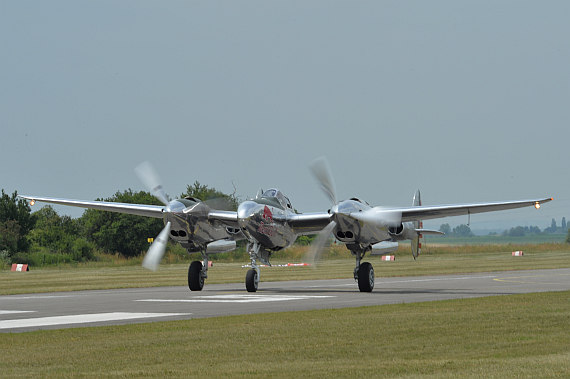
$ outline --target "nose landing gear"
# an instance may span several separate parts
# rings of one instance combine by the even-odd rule
[[[248,243],[247,250],[250,256],[251,264],[251,269],[249,269],[246,275],[245,282],[247,292],[257,292],[260,276],[260,271],[257,262],[258,258],[262,263],[271,266],[269,261],[271,254],[271,252],[264,249],[256,242]]]

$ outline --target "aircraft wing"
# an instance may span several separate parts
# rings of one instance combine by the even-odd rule
[[[213,221],[218,221],[230,227],[239,228],[238,221],[237,212],[233,211],[211,210],[208,213],[208,220]]]
[[[488,212],[506,210],[532,206],[539,208],[541,204],[551,201],[554,198],[542,198],[540,199],[535,199],[515,201],[480,203],[443,205],[433,206],[416,206],[405,208],[393,208],[397,211],[401,211],[402,215],[402,222],[419,220],[423,220],[439,218]]]
[[[158,218],[163,218],[164,206],[137,204],[112,202],[96,201],[89,201],[69,199],[44,197],[40,197],[23,195],[19,195],[20,198],[26,199],[32,202],[38,201],[60,205],[73,206],[83,208],[87,208],[106,211]]]
[[[319,212],[317,213],[309,213],[297,214],[291,215],[287,217],[287,222],[294,230],[296,234],[304,235],[305,234],[315,234],[319,232],[323,229],[330,223],[332,219],[330,214],[325,212]]]

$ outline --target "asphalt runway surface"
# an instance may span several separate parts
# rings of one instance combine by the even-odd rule
[[[500,272],[434,276],[377,278],[373,293],[360,293],[354,279],[271,282],[260,282],[258,293],[246,293],[244,283],[222,284],[206,284],[203,291],[193,293],[186,287],[162,287],[50,293],[0,296],[0,332],[23,332],[35,330],[136,323],[211,317],[230,315],[337,308],[456,299],[550,291],[570,290],[570,269],[561,269]]]

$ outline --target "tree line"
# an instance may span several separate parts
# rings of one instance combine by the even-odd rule
[[[0,203],[0,266],[15,263],[25,263],[36,266],[58,263],[77,262],[84,262],[97,259],[98,254],[117,254],[126,258],[136,257],[144,253],[149,248],[148,237],[157,237],[163,226],[163,220],[132,215],[88,209],[78,218],[58,214],[51,206],[47,205],[32,213],[31,208],[26,200],[18,198],[17,190],[9,196],[2,188]],[[212,206],[233,210],[237,210],[238,200],[234,194],[227,194],[196,182],[188,187],[180,197],[192,197],[212,202]],[[118,191],[111,197],[96,199],[100,201],[161,205],[159,201],[148,192],[128,190]]]
[[[500,235],[514,237],[521,237],[526,235],[553,234],[557,233],[560,234],[567,234],[567,242],[570,242],[570,230],[568,227],[565,217],[562,217],[561,226],[557,226],[557,221],[553,218],[550,226],[545,228],[542,230],[537,226],[517,226],[503,231]],[[449,236],[466,237],[474,236],[469,226],[464,224],[459,225],[452,229],[449,224],[445,223],[440,226],[439,230]],[[491,235],[498,235],[494,231],[488,234]]]

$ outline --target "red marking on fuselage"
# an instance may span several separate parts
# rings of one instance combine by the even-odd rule
[[[264,208],[263,217],[262,215],[263,219],[267,222],[272,222],[273,220],[272,212],[271,211],[268,207],[269,206],[265,206]]]
[[[269,236],[273,236],[275,232],[275,229],[273,223],[273,218],[272,213],[268,206],[264,206],[263,216],[262,214],[263,221],[261,221],[257,231],[262,234]]]

